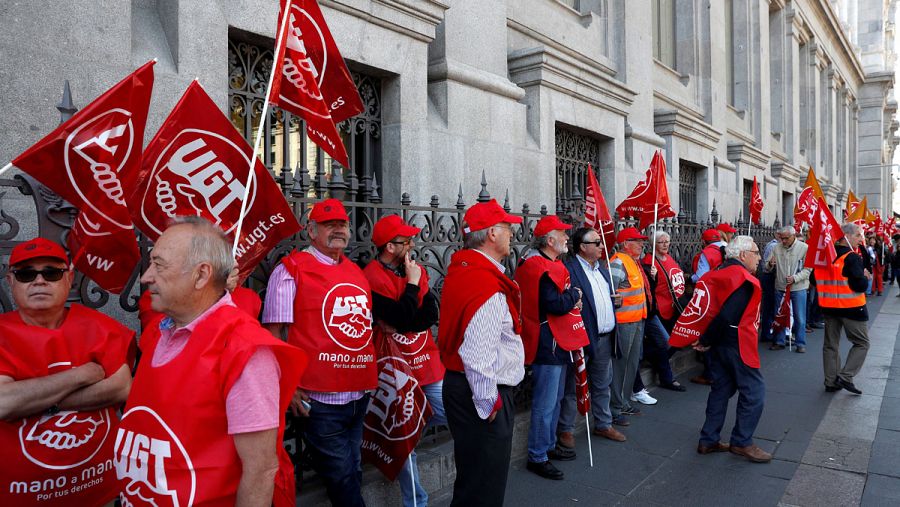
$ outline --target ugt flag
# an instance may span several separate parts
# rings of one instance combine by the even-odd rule
[[[782,330],[786,330],[787,335],[790,336],[793,323],[792,305],[791,296],[791,284],[787,284],[786,286],[784,295],[771,327],[771,333],[774,335]]]
[[[661,150],[656,150],[646,174],[644,180],[640,181],[631,193],[616,209],[620,216],[627,217],[639,217],[639,229],[643,230],[656,220],[677,216],[671,206],[667,188],[665,163]]]
[[[577,408],[580,414],[587,415],[590,411],[590,392],[589,390],[585,359],[583,349],[580,348],[571,352],[574,366],[575,380],[575,386],[577,402]]]
[[[235,256],[242,280],[249,276],[260,260],[281,240],[299,231],[300,225],[278,186],[245,140],[198,83],[193,81],[145,150],[143,164],[128,182],[129,193],[128,202],[135,224],[154,242],[173,218],[183,215],[202,216],[221,228],[231,239],[235,236],[252,160],[254,176],[249,179],[249,191]]]
[[[13,160],[12,164],[32,176],[76,207],[80,211],[66,242],[76,268],[108,291],[118,293],[124,288],[140,259],[132,222],[126,207],[126,190],[121,181],[140,165],[144,132],[154,78],[153,69],[154,61],[150,61],[115,85],[37,143]]]
[[[585,226],[592,228],[598,232],[604,241],[604,255],[608,255],[609,250],[615,245],[615,223],[612,217],[600,187],[600,186],[589,163],[587,172],[585,202]]]
[[[377,344],[379,353],[378,368],[378,387],[371,397],[365,417],[362,441],[362,460],[374,464],[390,481],[394,481],[420,439],[422,431],[433,414],[425,396],[409,365],[405,360],[393,340],[387,337],[385,333],[381,333]]]
[[[308,134],[326,153],[346,167],[349,166],[348,156],[335,124],[363,111],[362,101],[315,0],[282,0],[278,18],[279,52],[275,59],[274,75],[270,97],[273,104],[306,120]],[[283,31],[280,27],[287,9],[287,22]]]
[[[754,177],[749,208],[750,219],[752,223],[760,224],[761,220],[761,214],[764,206],[757,180],[755,176]]]
[[[803,265],[813,269],[829,267],[837,257],[834,245],[843,235],[840,225],[833,216],[823,198],[818,198],[815,206],[816,212],[810,219],[810,234],[808,243],[809,247]]]
[[[794,211],[795,229],[799,232],[802,224],[805,223],[811,224],[818,208],[818,199],[821,198],[824,202],[824,195],[811,167],[808,169],[808,175],[803,188],[798,196]]]

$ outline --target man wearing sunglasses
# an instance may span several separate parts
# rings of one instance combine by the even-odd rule
[[[113,444],[119,422],[117,410],[129,394],[135,349],[134,332],[96,311],[74,304],[67,308],[65,304],[74,278],[67,255],[61,246],[42,237],[15,246],[10,255],[10,268],[6,278],[17,309],[0,315],[0,444],[5,457],[0,462],[0,477],[7,479],[0,491],[0,505],[103,505],[116,497],[115,470],[104,466],[113,456]],[[77,488],[70,487],[87,476],[93,479]],[[31,484],[41,484],[40,491],[33,491]]]

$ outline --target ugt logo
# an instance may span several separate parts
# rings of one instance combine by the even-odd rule
[[[692,298],[679,319],[679,324],[683,325],[687,325],[695,323],[701,320],[706,314],[708,310],[711,296],[707,285],[705,281],[701,281],[696,285]]]
[[[209,220],[223,229],[227,234],[231,234],[239,221],[241,204],[245,191],[243,175],[250,169],[251,158],[234,143],[222,135],[198,129],[183,129],[166,147],[155,162],[150,174],[151,183],[147,188],[141,202],[141,214],[147,224],[160,235],[165,228],[169,219],[188,210]],[[256,175],[253,169],[245,216],[252,210],[256,195]]]
[[[408,363],[398,357],[392,356],[379,359],[379,382],[377,390],[373,393],[368,410],[368,414],[375,417],[365,417],[364,426],[386,439],[395,441],[404,440],[414,435],[420,430],[426,411],[427,400],[422,390],[418,388],[418,381],[410,374]],[[405,368],[396,368],[395,364],[405,366]]]
[[[417,354],[423,349],[426,344],[426,340],[430,338],[430,333],[427,331],[404,333],[391,333],[392,339],[400,346],[401,352],[404,355],[409,356]]]
[[[324,299],[322,310],[322,319],[325,330],[331,339],[340,347],[352,351],[359,351],[370,344],[372,332],[372,315],[371,304],[367,292],[360,287],[349,283],[339,283],[329,291]]]

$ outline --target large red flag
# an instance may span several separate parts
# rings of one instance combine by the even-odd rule
[[[601,189],[590,164],[589,163],[586,181],[585,206],[585,226],[592,228],[600,233],[605,243],[605,251],[610,250],[615,244],[615,223],[610,213]]]
[[[818,199],[821,198],[824,202],[824,195],[812,169],[810,166],[804,186],[799,195],[794,209],[795,227],[799,233],[800,228],[803,223],[811,224],[818,208]]]
[[[786,286],[784,295],[771,327],[771,332],[773,335],[784,329],[790,335],[793,323],[792,305],[791,296],[791,284],[787,284]]]
[[[754,177],[749,208],[750,219],[752,223],[759,224],[761,223],[761,216],[764,205],[756,177]]]
[[[188,88],[146,149],[142,166],[126,183],[131,192],[127,201],[135,223],[154,242],[174,217],[181,215],[197,215],[205,217],[233,238],[240,213],[251,161],[255,163],[236,254],[241,280],[245,279],[265,255],[284,238],[296,233],[300,227],[292,210],[277,185],[261,162],[254,156],[252,148],[195,80]]]
[[[804,262],[804,266],[815,269],[830,266],[837,257],[834,245],[843,235],[840,225],[833,216],[823,198],[818,198],[815,208],[817,213],[810,219],[810,234],[808,243],[809,247]]]
[[[125,78],[12,161],[13,165],[28,173],[79,209],[79,214],[68,237],[67,244],[76,268],[108,291],[118,293],[124,288],[140,259],[132,223],[126,205],[122,180],[140,165],[144,132],[153,83],[153,66],[156,61],[150,61]]]
[[[639,229],[644,229],[654,222],[654,214],[656,219],[675,217],[676,213],[671,206],[667,188],[665,163],[661,151],[657,150],[646,173],[644,180],[640,181],[631,193],[616,209],[620,216],[627,217],[639,217]]]
[[[279,16],[279,28],[286,7],[288,11],[287,25],[278,44],[279,54],[275,56],[274,74],[270,100],[273,104],[306,120],[308,134],[326,153],[346,167],[349,166],[348,156],[335,124],[362,111],[362,103],[358,93],[315,0],[282,0]]]
[[[583,349],[580,348],[571,352],[574,364],[575,378],[575,384],[577,403],[577,408],[580,414],[587,415],[590,411],[590,393],[587,376],[585,359]]]
[[[422,431],[432,415],[432,410],[410,366],[405,360],[392,339],[387,339],[385,333],[381,333],[378,341],[379,367],[378,387],[372,395],[364,420],[362,443],[362,459],[376,466],[389,480],[393,481],[407,461],[409,455],[420,439]]]

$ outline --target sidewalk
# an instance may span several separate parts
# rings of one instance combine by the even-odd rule
[[[645,415],[631,418],[632,425],[622,430],[629,439],[623,444],[591,436],[595,467],[589,468],[586,433],[579,434],[576,461],[555,463],[567,475],[564,481],[548,481],[526,471],[522,459],[512,464],[506,498],[506,505],[584,505],[759,506],[794,505],[803,506],[900,505],[900,359],[892,368],[893,358],[900,355],[900,343],[896,340],[900,326],[900,298],[896,298],[897,290],[894,286],[884,296],[869,298],[871,347],[864,367],[855,381],[865,394],[859,397],[844,391],[825,393],[822,381],[822,329],[807,335],[808,352],[769,351],[766,344],[759,347],[767,390],[766,406],[755,436],[756,444],[775,455],[770,464],[755,464],[729,453],[700,456],[696,452],[699,429],[703,423],[708,388],[686,382],[689,375],[680,376],[689,391],[680,393],[656,389],[652,394],[659,399],[658,405],[641,407]],[[727,442],[733,421],[735,397],[721,438]],[[842,338],[843,357],[850,344]]]

